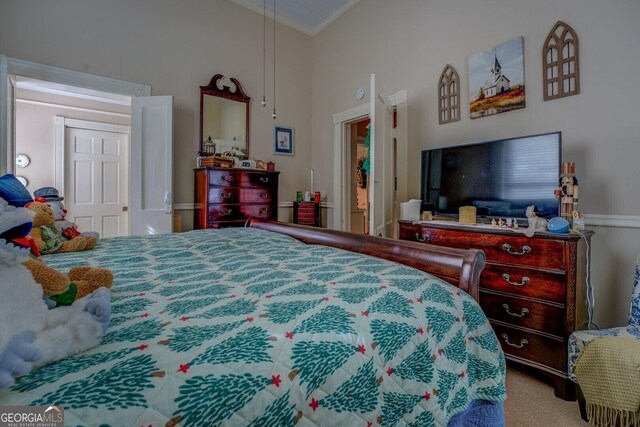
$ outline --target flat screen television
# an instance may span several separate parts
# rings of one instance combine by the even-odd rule
[[[432,204],[437,214],[445,216],[457,216],[461,206],[471,205],[476,207],[479,221],[495,218],[513,218],[522,223],[526,223],[526,207],[535,204],[544,217],[551,218],[559,215],[559,200],[555,198],[554,191],[559,185],[561,161],[561,131],[543,134],[518,137],[422,151],[421,188],[422,201]]]

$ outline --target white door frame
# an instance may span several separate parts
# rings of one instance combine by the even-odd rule
[[[57,188],[61,196],[65,196],[65,179],[64,175],[65,155],[65,131],[67,127],[72,128],[101,131],[120,133],[129,135],[129,146],[130,142],[130,126],[113,124],[74,119],[56,116],[54,120],[55,126],[55,188]],[[128,163],[125,168],[129,169]],[[127,156],[127,163],[130,161]],[[129,182],[126,187],[129,188]]]
[[[333,118],[334,128],[334,208],[333,229],[350,231],[350,204],[348,186],[350,180],[349,169],[349,125],[354,122],[368,117],[370,110],[370,104],[366,103],[346,111],[334,114]],[[397,140],[397,165],[408,165],[408,143],[407,90],[402,90],[390,95],[391,102],[397,111],[397,126],[395,132]],[[405,200],[407,196],[407,179],[408,172],[407,168],[398,167],[397,200]]]
[[[15,94],[10,92],[8,80],[12,76],[19,76],[36,79],[106,92],[115,93],[134,97],[151,95],[151,86],[123,81],[60,68],[22,60],[0,55],[0,175],[15,172],[15,161],[14,157],[15,145],[13,134],[6,131],[14,128],[14,117]]]

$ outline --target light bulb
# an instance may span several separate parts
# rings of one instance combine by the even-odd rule
[[[276,109],[274,108],[272,116],[273,119],[275,120],[277,116],[276,115]]]
[[[267,104],[265,99],[263,96],[263,99],[261,103],[262,107],[266,107]]]

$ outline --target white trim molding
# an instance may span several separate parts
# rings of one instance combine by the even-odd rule
[[[293,203],[295,202],[289,201],[285,202],[279,202],[278,204],[278,208],[293,208]],[[325,202],[321,202],[320,205],[321,208],[333,209],[334,205],[333,203]]]
[[[640,228],[640,216],[620,215],[585,214],[583,214],[586,226],[599,226],[606,227],[629,228]]]
[[[88,113],[112,116],[131,119],[131,115],[130,114],[107,111],[88,108],[82,107],[78,107],[55,103],[49,102],[38,101],[16,98],[16,103],[20,103],[34,105],[64,109],[74,111],[79,111]]]
[[[289,19],[285,18],[280,15],[276,15],[276,21],[289,27],[313,37],[319,33],[333,22],[357,3],[360,0],[347,0],[343,5],[334,11],[321,22],[314,27]],[[263,16],[263,7],[259,6],[255,1],[247,0],[231,0],[235,3],[245,7]],[[267,15],[271,20],[273,16],[273,7],[267,4],[266,9]]]
[[[194,210],[202,207],[197,203],[177,203],[173,205],[173,209],[177,211],[183,211]],[[278,208],[293,208],[293,202],[288,201],[286,202],[278,202]],[[331,209],[334,207],[333,203],[321,202],[320,206],[323,208]]]

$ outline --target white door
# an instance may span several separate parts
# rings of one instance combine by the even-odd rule
[[[392,237],[393,233],[393,188],[394,174],[393,165],[392,122],[393,116],[391,100],[377,82],[375,74],[371,74],[370,95],[370,184],[369,191],[370,215],[370,234],[375,236]]]
[[[129,134],[67,127],[65,131],[65,205],[68,211],[67,218],[78,225],[79,231],[96,231],[103,237],[113,237],[129,235],[128,200],[128,166]]]
[[[172,151],[173,139],[172,116],[173,98],[169,96],[155,96],[153,97],[135,97],[132,101],[132,123],[130,169],[130,232],[135,235],[169,233],[173,231],[172,204]]]

